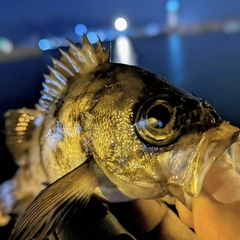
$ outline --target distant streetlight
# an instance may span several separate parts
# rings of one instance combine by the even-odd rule
[[[13,43],[8,39],[4,37],[0,37],[0,52],[2,52],[2,53],[7,55],[12,53],[13,51]]]
[[[118,31],[122,32],[126,30],[128,26],[127,20],[123,18],[117,18],[114,23],[114,25],[117,31]]]
[[[166,2],[167,18],[167,24],[169,28],[173,29],[177,27],[178,26],[179,18],[178,13],[179,15],[180,4],[179,0],[169,0]]]

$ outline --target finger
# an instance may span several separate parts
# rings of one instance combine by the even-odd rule
[[[240,199],[240,177],[238,173],[230,167],[217,162],[213,164],[213,165],[206,176],[203,185],[203,190],[197,198],[193,199],[192,211],[193,213],[193,222],[194,228],[200,240],[201,239],[237,239],[236,236],[240,236],[240,232],[239,228],[240,224],[240,202],[235,202]]]
[[[154,229],[154,233],[155,233],[154,239],[174,240],[197,240],[197,238],[195,234],[186,226],[172,210],[168,209],[165,215],[163,216],[162,220],[158,226]]]
[[[239,199],[240,199],[240,177],[238,173],[227,165],[225,165],[220,162],[216,162],[210,169],[205,178],[203,184],[203,190],[211,196],[212,196],[220,202],[225,203],[231,203]],[[192,228],[193,224],[192,212],[185,207],[181,202],[177,200],[176,205],[180,218],[186,225]]]
[[[158,202],[155,200],[135,200],[137,201],[115,204],[111,204],[110,207],[111,212],[117,217],[123,226],[137,233],[145,233],[149,232],[157,226],[161,221],[167,210],[167,206],[161,201],[162,202]]]
[[[202,191],[198,197],[198,198],[194,199],[192,207],[193,211],[193,220],[194,228],[199,240],[209,239],[213,240],[226,239],[240,239],[240,228],[239,230],[240,222],[240,202],[236,202],[231,204],[222,204],[218,202]]]
[[[112,204],[111,207],[111,210],[118,219],[120,218],[121,224],[128,230],[138,235],[141,234],[146,234],[150,232],[147,239],[181,240],[196,240],[196,235],[185,225],[181,221],[176,214],[175,214],[160,200],[138,200],[130,203]],[[122,216],[118,216],[120,212]],[[128,227],[125,227],[127,223]],[[116,208],[118,210],[116,213]]]
[[[183,223],[187,226],[191,228],[193,228],[193,221],[192,212],[180,202],[181,201],[176,200],[176,207],[180,218]]]
[[[240,176],[235,170],[228,166],[225,166],[220,163],[217,162],[213,164],[213,165],[210,169],[205,178],[203,184],[203,188],[205,192],[212,196],[220,202],[223,203],[231,203],[237,200],[240,200]]]

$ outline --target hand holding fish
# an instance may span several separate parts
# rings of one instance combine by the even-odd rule
[[[110,50],[106,52],[100,40],[97,44],[96,50],[91,44],[84,35],[82,48],[70,41],[68,51],[61,50],[62,56],[60,60],[53,59],[53,67],[49,67],[50,73],[44,76],[43,90],[36,109],[9,110],[6,114],[6,143],[19,168],[14,177],[0,186],[0,218],[4,224],[12,213],[20,215],[9,240],[43,239],[51,235],[77,209],[81,212],[86,208],[92,196],[103,202],[131,202],[132,210],[137,209],[141,220],[147,218],[142,225],[143,231],[149,231],[159,225],[161,237],[172,239],[193,239],[197,237],[166,207],[162,200],[175,205],[176,198],[193,211],[193,224],[202,195],[203,183],[207,174],[211,175],[210,167],[215,163],[222,163],[232,167],[239,175],[240,129],[221,119],[212,107],[206,101],[175,86],[165,79],[138,67],[110,62]],[[149,207],[154,214],[149,214]]]
[[[129,203],[122,204],[115,208],[118,208],[117,215],[121,212],[124,214],[120,218],[124,226],[127,225],[127,229],[131,229],[137,236],[146,236],[146,239],[159,240],[157,239],[186,240],[199,240],[240,239],[240,207],[240,177],[232,168],[225,166],[220,166],[216,163],[209,171],[204,181],[203,189],[198,197],[194,198],[192,204],[192,211],[185,207],[181,202],[177,200],[176,206],[180,216],[180,220],[161,200],[139,200]],[[195,233],[191,230],[189,228],[194,229]]]
[[[192,213],[183,205],[177,200],[177,207],[181,219],[188,227],[194,228],[199,240],[212,239],[210,240],[229,239],[233,239],[237,240],[240,239],[240,199],[240,177],[232,168],[225,166],[220,166],[215,163],[208,173],[204,181],[203,190],[197,198],[193,199],[192,208]]]

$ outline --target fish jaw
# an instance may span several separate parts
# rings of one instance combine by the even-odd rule
[[[227,123],[228,122],[223,121],[218,127],[212,128],[202,134],[202,137],[194,152],[187,158],[188,164],[181,164],[178,166],[183,166],[181,170],[173,166],[172,169],[171,176],[168,181],[168,191],[185,205],[191,209],[191,201],[192,197],[197,197],[201,190],[206,175],[214,162],[219,161],[226,163],[234,169],[239,173],[240,171],[240,163],[238,160],[237,155],[240,151],[240,136],[239,138],[240,129]],[[184,160],[180,157],[177,161],[184,162]]]

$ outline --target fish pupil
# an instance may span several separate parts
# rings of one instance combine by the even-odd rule
[[[153,119],[156,121],[151,121],[152,123],[155,122],[155,124],[152,124],[153,127],[159,129],[159,128],[163,128],[167,125],[171,118],[171,115],[167,107],[159,104],[154,106],[148,111],[148,119]]]

